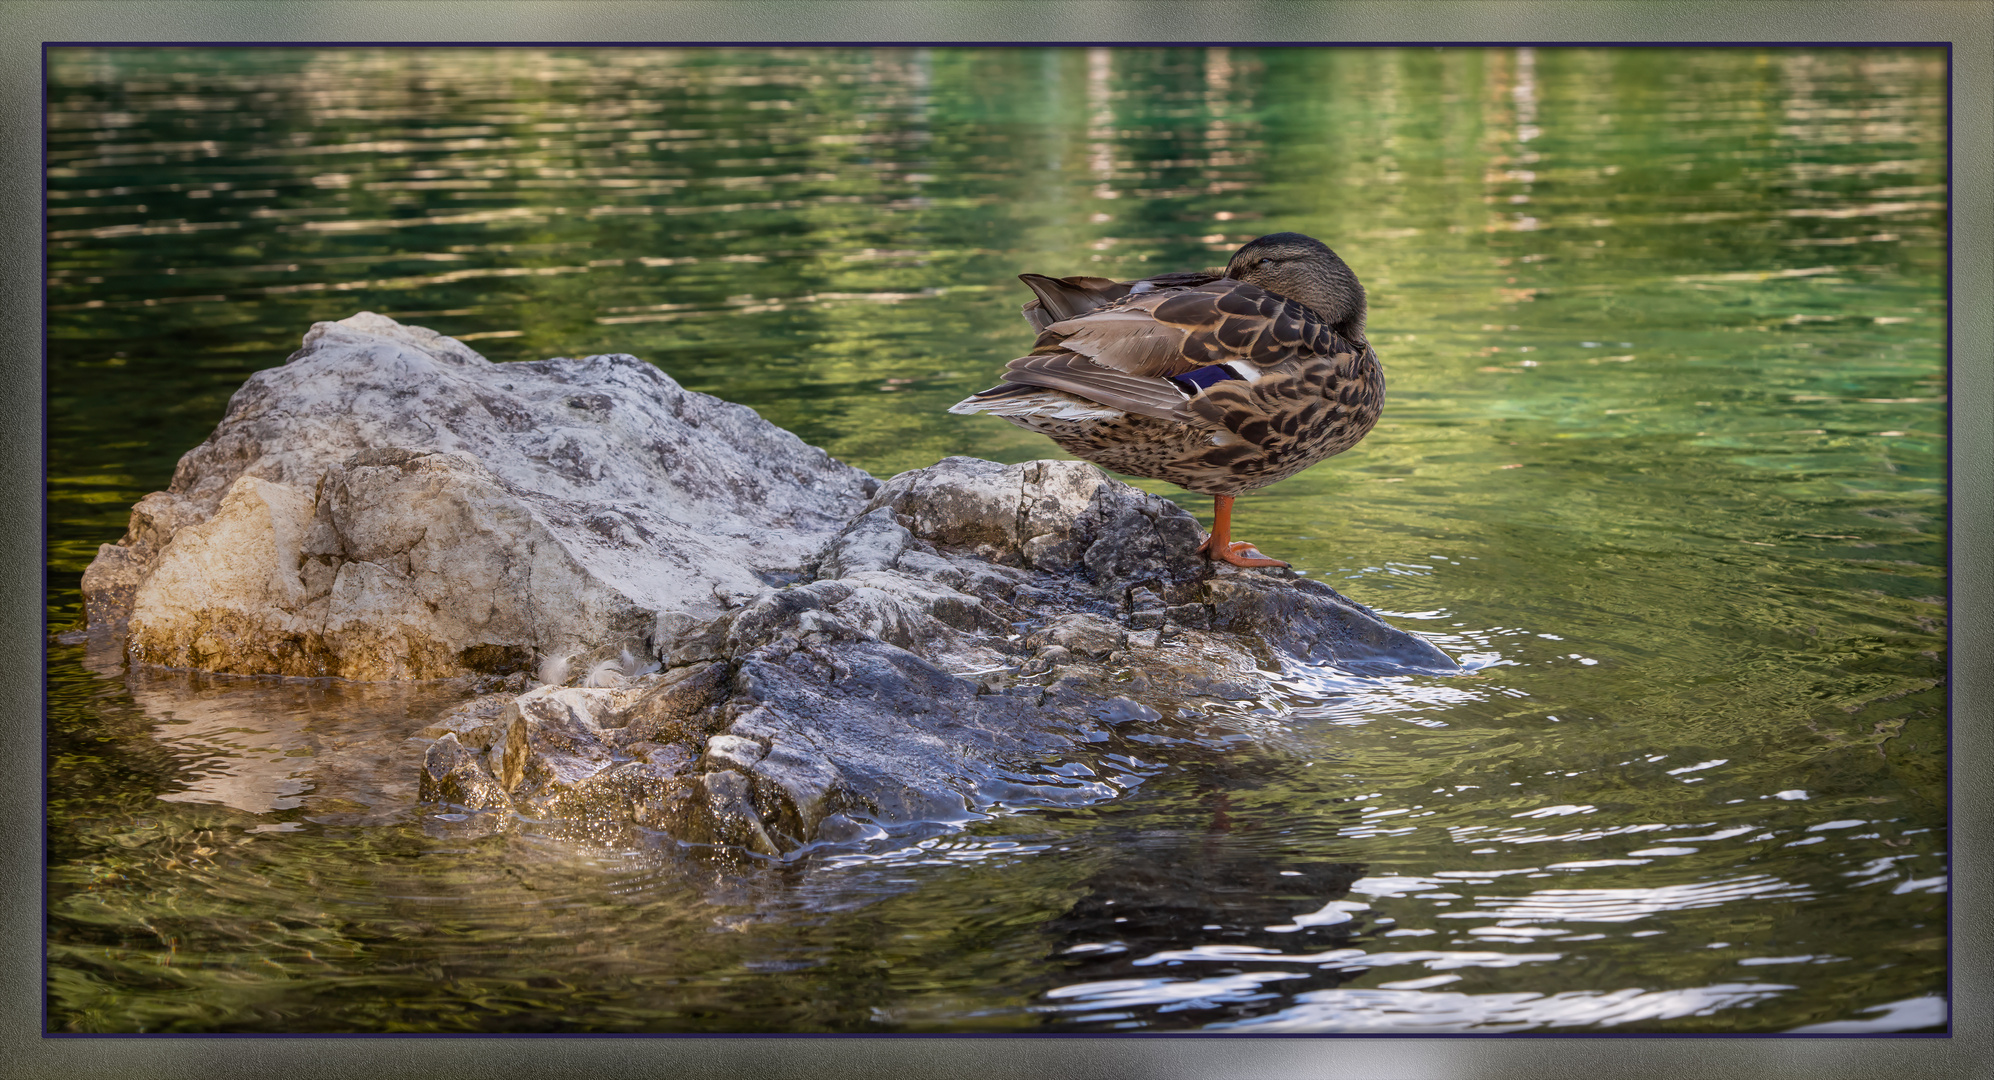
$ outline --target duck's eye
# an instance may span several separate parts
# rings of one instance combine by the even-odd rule
[[[1263,266],[1270,266],[1274,264],[1275,260],[1270,257],[1264,257],[1259,260],[1258,265]]]

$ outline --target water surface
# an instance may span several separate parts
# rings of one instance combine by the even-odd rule
[[[1749,1032],[1924,1029],[1945,1022],[1945,69],[1939,50],[1264,49],[52,50],[49,95],[50,621],[58,630],[78,617],[77,575],[256,370],[283,362],[310,323],[371,310],[458,336],[497,361],[629,351],[882,477],[959,453],[1015,462],[1059,453],[999,420],[943,412],[1030,345],[1016,272],[1124,276],[1214,264],[1249,237],[1290,228],[1326,239],[1364,279],[1390,392],[1383,423],[1353,452],[1239,502],[1236,532],[1443,646],[1470,670],[1446,680],[1288,671],[1282,693],[1025,769],[1112,778],[1123,794],[1088,806],[992,809],[987,819],[742,872],[643,837],[479,831],[418,806],[403,739],[464,691],[127,672],[73,644],[50,648],[49,1021],[52,1031],[1340,1031]],[[1143,480],[1203,516],[1206,501]]]

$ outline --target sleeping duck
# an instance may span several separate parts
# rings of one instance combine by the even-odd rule
[[[1243,567],[1288,566],[1229,536],[1234,496],[1277,482],[1358,443],[1377,421],[1385,393],[1381,364],[1364,337],[1365,292],[1350,268],[1325,244],[1289,231],[1260,237],[1239,248],[1223,271],[1168,273],[1128,283],[1099,278],[1020,275],[1037,297],[1022,309],[1039,332],[1034,351],[1007,364],[1003,383],[952,406],[952,413],[989,413],[1046,436],[1073,455],[1125,474],[1163,480],[1215,498],[1214,528],[1200,549],[1208,558]]]

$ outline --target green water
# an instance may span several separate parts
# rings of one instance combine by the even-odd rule
[[[311,323],[368,309],[459,336],[498,361],[629,351],[882,477],[959,453],[1019,462],[1057,451],[998,420],[943,412],[1030,345],[1016,272],[1130,276],[1213,264],[1252,235],[1294,229],[1326,239],[1364,279],[1390,390],[1383,421],[1358,449],[1239,503],[1235,532],[1441,644],[1470,670],[1460,678],[1365,679],[1296,670],[1283,696],[1088,759],[1141,784],[1097,806],[1016,812],[781,866],[731,872],[645,838],[558,835],[528,824],[480,838],[417,807],[404,737],[463,691],[125,672],[75,645],[50,646],[49,1027],[55,1031],[1116,1031],[1120,1030],[1776,1032],[1837,1021],[1915,1031],[1946,1022],[1946,70],[1939,50],[52,50],[49,71],[50,625],[78,617],[77,575],[256,370],[282,362]]]

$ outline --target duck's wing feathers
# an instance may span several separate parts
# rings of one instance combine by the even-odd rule
[[[1186,392],[1167,379],[1138,376],[1100,365],[1084,355],[1062,352],[1035,353],[1012,361],[1005,369],[1006,383],[974,396],[973,403],[1018,394],[1022,389],[1035,388],[1063,391],[1117,411],[1176,421],[1185,420]]]
[[[1160,290],[1132,296],[1120,303],[1050,326],[1041,335],[1035,353],[1061,349],[1088,357],[1101,365],[1134,375],[1168,379],[1201,367],[1241,360],[1263,368],[1302,353],[1325,351],[1335,336],[1321,318],[1302,305],[1245,282],[1223,279],[1192,287]]]
[[[1019,274],[1020,280],[1035,293],[1035,299],[1023,305],[1022,313],[1039,332],[1058,322],[1073,318],[1107,305],[1128,295],[1133,285],[1103,278],[1079,276],[1060,279],[1036,274]]]
[[[1024,304],[1020,311],[1041,332],[1056,323],[1072,319],[1110,305],[1134,293],[1141,294],[1163,289],[1198,285],[1213,281],[1222,276],[1221,270],[1166,273],[1128,283],[1103,278],[1084,276],[1057,278],[1028,273],[1018,276],[1035,293],[1035,299]]]
[[[1278,366],[1305,356],[1324,356],[1353,349],[1302,305],[1238,280],[1218,279],[1193,285],[1134,291],[1121,300],[1046,326],[1033,353],[1010,362],[1004,373],[1009,383],[1065,391],[1118,410],[1180,422],[1196,422],[1202,411],[1190,408],[1194,401],[1223,386],[1236,398]],[[1245,386],[1226,386],[1235,379]]]

